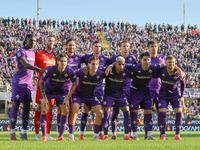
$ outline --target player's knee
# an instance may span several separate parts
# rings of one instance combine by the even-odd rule
[[[13,104],[14,105],[20,106],[18,105],[20,105],[20,101],[15,101],[14,99]]]
[[[27,102],[23,103],[23,107],[29,109],[30,109],[30,103],[25,103]]]
[[[102,118],[103,112],[104,111],[100,110],[96,112],[96,116],[100,118]]]

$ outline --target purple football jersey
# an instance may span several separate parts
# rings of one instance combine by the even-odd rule
[[[147,89],[150,81],[154,74],[157,72],[161,71],[164,67],[164,65],[162,64],[158,64],[150,65],[148,70],[143,70],[141,64],[142,63],[137,63],[139,64],[134,65],[136,64],[131,65],[127,64],[126,67],[127,68],[132,72],[133,72],[133,80],[131,84],[131,87],[137,89],[141,90],[143,89]]]
[[[104,72],[98,69],[96,74],[93,76],[91,76],[88,72],[88,75],[85,75],[83,72],[83,68],[79,69],[76,73],[77,78],[78,76],[78,82],[79,82],[76,88],[75,93],[76,94],[80,94],[84,96],[90,97],[91,95],[93,98],[94,94],[94,91],[99,82],[105,77],[105,76]]]
[[[28,69],[24,68],[25,67],[21,64],[20,60],[23,58],[25,58],[29,64],[34,66],[35,60],[35,52],[34,50],[30,50],[26,47],[23,47],[19,49],[16,54],[16,60],[17,66],[19,70],[13,77],[12,80],[12,82],[16,84],[16,83],[20,85],[24,85],[26,84],[28,89],[33,90],[32,81],[33,83],[33,70]]]
[[[81,56],[80,56],[76,54],[74,54],[74,55],[70,57],[69,55],[68,58],[68,62],[67,66],[75,71],[79,69],[77,68],[80,68]],[[68,79],[64,85],[64,89],[68,92],[69,92],[72,86],[72,83],[70,79]]]
[[[134,56],[133,56],[129,54],[128,57],[125,58],[125,63],[128,64],[136,64],[137,62]],[[123,89],[128,90],[130,89],[131,82],[132,82],[130,78],[126,78],[126,81],[124,82]],[[115,62],[117,57],[122,55],[117,55],[115,56],[114,56],[110,59],[108,63],[109,65]]]
[[[153,90],[157,92],[158,93],[160,89],[161,85],[161,79],[159,78],[152,78],[150,82],[149,83],[150,90]],[[157,57],[153,58],[151,56],[151,64],[164,64],[165,62],[166,56],[161,54],[158,54]]]
[[[161,85],[160,92],[159,90],[159,95],[165,96],[166,98],[179,96],[183,97],[184,96],[185,86],[185,79],[181,80],[180,76],[178,76],[178,71],[176,71],[173,75],[169,75],[167,71],[167,68],[165,68],[160,72],[159,71],[158,75],[161,79],[162,84]],[[181,86],[181,92],[179,92],[179,81],[181,85],[180,88]]]
[[[103,55],[100,55],[99,58],[99,68],[103,68],[104,66],[108,65],[109,59],[109,58]],[[104,80],[100,81],[98,85],[96,87],[95,92],[99,99],[103,94],[103,81]],[[89,59],[89,58],[93,56],[93,54],[91,54],[87,55],[89,54],[82,56],[81,59],[81,63],[86,63],[84,64],[88,65]]]
[[[119,97],[124,94],[123,89],[124,82],[125,82],[128,77],[131,77],[131,72],[127,69],[125,68],[122,73],[116,73],[115,68],[113,68],[112,71],[112,73],[107,76],[106,75],[106,80],[104,93],[107,95],[109,95],[113,97]]]
[[[41,79],[45,81],[46,81],[45,84],[45,91],[63,92],[65,92],[64,85],[65,82],[70,78],[71,81],[74,82],[76,81],[76,78],[75,73],[72,68],[66,67],[63,73],[62,74],[58,71],[58,67],[55,65],[56,66],[52,66],[48,68],[47,68],[43,74]]]

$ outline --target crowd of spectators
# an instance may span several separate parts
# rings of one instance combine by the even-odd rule
[[[183,25],[179,26],[174,26],[167,24],[152,25],[151,23],[147,23],[144,27],[140,27],[136,24],[131,24],[128,22],[110,22],[102,21],[100,22],[92,21],[61,20],[63,21],[53,19],[41,20],[40,18],[38,30],[36,27],[37,23],[35,19],[24,19],[4,18],[0,17],[0,65],[1,73],[0,71],[1,85],[12,84],[11,80],[14,73],[14,69],[16,65],[15,60],[15,54],[18,48],[22,47],[22,44],[25,38],[26,34],[31,33],[37,35],[37,44],[35,50],[38,51],[45,48],[45,36],[52,34],[56,35],[56,41],[54,49],[55,54],[65,51],[65,47],[64,46],[67,38],[71,37],[75,39],[77,48],[75,53],[82,55],[91,53],[92,42],[96,40],[101,40],[100,36],[97,35],[97,31],[103,33],[111,46],[111,50],[109,52],[104,46],[102,49],[102,54],[109,56],[113,56],[120,53],[120,42],[126,39],[131,43],[131,47],[130,54],[134,55],[138,59],[140,53],[146,51],[147,51],[147,43],[151,40],[156,40],[159,44],[159,53],[164,55],[173,54],[177,59],[177,64],[186,74],[186,88],[199,89],[200,87],[199,80],[200,78],[198,70],[200,67],[200,33],[195,24],[194,26],[188,25],[185,30]],[[199,105],[187,106],[187,116],[194,116],[199,109]],[[34,72],[34,87],[36,87],[38,73]],[[29,116],[33,117],[33,113],[35,109],[35,105],[31,107],[32,110]],[[173,116],[173,112],[169,111],[169,116]],[[91,112],[90,118],[94,117]],[[142,117],[143,112],[141,112]]]

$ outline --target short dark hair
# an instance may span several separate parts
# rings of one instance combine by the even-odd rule
[[[141,59],[145,56],[151,57],[149,56],[151,55],[147,52],[143,52],[145,53],[141,53],[139,59]]]
[[[155,41],[149,41],[148,43],[148,47],[151,45],[157,44],[157,42]]]
[[[60,54],[57,56],[57,61],[61,61],[59,60],[63,57],[66,57],[68,61],[68,56],[64,53]]]
[[[100,43],[101,45],[101,42],[97,40],[98,41],[94,41],[92,45],[93,45]]]
[[[66,42],[66,46],[69,42],[73,41],[74,42],[76,41],[72,38],[68,38]]]
[[[49,35],[46,37],[46,41],[49,37],[54,37],[55,39],[55,35]]]
[[[23,46],[27,45],[26,44],[27,39],[31,37],[37,37],[33,34],[27,34],[23,43]]]
[[[89,58],[89,62],[90,64],[92,60],[98,60],[99,62],[99,58],[97,57],[92,56],[92,57]]]
[[[172,60],[172,59],[176,60],[176,58],[174,56],[170,55],[169,54],[166,58],[166,62],[168,60]]]

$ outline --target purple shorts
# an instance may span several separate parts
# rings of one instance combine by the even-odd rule
[[[147,110],[152,110],[152,103],[150,91],[149,89],[139,90],[138,90],[131,88],[130,93],[131,91],[130,98],[131,98],[130,103],[130,109],[133,110],[137,110],[139,109],[139,105],[141,105],[141,108]]]
[[[25,84],[25,86],[14,83],[12,85],[12,95],[11,100],[19,101],[23,103],[26,102],[27,102],[31,103],[33,98],[33,93],[30,89],[29,90]]]
[[[95,89],[94,94],[102,104],[103,101],[103,97],[104,93],[103,89]]]
[[[120,96],[122,97],[120,97],[116,98],[108,95],[104,95],[104,97],[102,105],[104,107],[114,107],[112,106],[117,107],[124,107],[129,106],[129,104],[125,95],[124,94]]]
[[[158,106],[159,110],[161,108],[167,108],[167,107],[169,103],[170,102],[173,108],[182,108],[182,104],[180,102],[180,96],[172,97],[165,97],[161,95],[160,94],[158,102]]]
[[[46,91],[45,93],[46,93],[47,98],[50,104],[51,99],[55,99],[56,100],[56,104],[58,107],[58,105],[63,103],[67,95],[66,96],[66,92],[58,92],[60,93]],[[41,103],[43,99],[43,98],[42,96]]]
[[[89,109],[90,109],[94,106],[101,105],[101,103],[99,99],[97,97],[93,96],[89,97],[77,94],[72,95],[74,96],[73,99],[73,103],[77,103],[81,106],[82,103],[86,104]]]
[[[151,98],[153,102],[153,107],[155,104],[157,110],[158,108],[158,99],[159,93],[157,91],[153,90],[149,92],[151,93]]]

